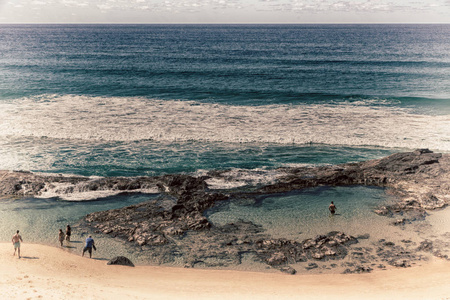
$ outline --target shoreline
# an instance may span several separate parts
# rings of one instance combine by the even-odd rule
[[[247,299],[311,299],[328,299],[332,297],[336,299],[450,299],[450,262],[442,259],[435,258],[425,265],[402,269],[391,269],[365,274],[352,274],[288,275],[280,273],[264,273],[240,271],[193,269],[153,266],[143,266],[131,267],[106,265],[106,261],[80,257],[58,248],[34,244],[23,243],[21,248],[23,256],[20,260],[12,255],[14,249],[10,243],[0,243],[0,294],[11,299],[72,299],[79,296],[88,299],[141,299]]]
[[[223,191],[209,190],[207,180],[214,178],[228,178],[221,172],[213,172],[201,177],[194,177],[184,174],[176,174],[154,177],[124,178],[120,177],[100,178],[45,176],[28,172],[0,172],[3,176],[0,186],[0,193],[4,195],[38,195],[63,184],[69,193],[88,190],[116,189],[125,192],[156,186],[162,194],[163,198],[115,209],[100,210],[86,215],[79,223],[79,231],[90,232],[106,237],[118,238],[137,250],[148,254],[151,259],[158,264],[180,263],[184,266],[226,267],[240,264],[245,254],[255,256],[257,261],[284,272],[293,273],[298,272],[294,268],[297,263],[309,262],[307,269],[317,268],[317,261],[341,260],[348,256],[351,245],[368,238],[365,231],[359,236],[352,236],[334,227],[328,232],[300,241],[267,235],[262,226],[245,219],[219,226],[211,222],[205,215],[205,211],[220,202],[235,199],[244,199],[251,202],[256,201],[258,196],[270,194],[274,195],[316,186],[343,186],[356,185],[388,188],[390,193],[399,198],[396,202],[377,208],[374,212],[379,215],[393,218],[391,223],[401,229],[427,217],[427,211],[448,206],[450,200],[448,193],[450,178],[450,156],[432,152],[427,149],[418,149],[413,152],[397,153],[381,159],[332,166],[288,168],[279,170],[283,175],[274,183],[261,186],[255,186],[248,190],[231,190]],[[439,257],[447,257],[448,235],[442,240],[413,241],[408,237],[397,241],[378,239],[372,248],[360,246],[352,253],[353,262],[340,264],[346,273],[357,273],[371,271],[374,267],[383,268],[387,265],[402,267],[413,265],[429,253]],[[336,268],[338,264],[333,263],[322,268]],[[421,228],[413,228],[419,233]]]

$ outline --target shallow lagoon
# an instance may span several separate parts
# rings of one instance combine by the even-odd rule
[[[251,221],[256,224],[262,225],[271,236],[298,240],[302,240],[332,231],[341,231],[355,236],[368,233],[372,236],[379,237],[386,233],[386,228],[393,219],[377,215],[372,211],[376,207],[394,201],[392,197],[386,194],[385,189],[361,186],[337,187],[324,186],[278,195],[272,195],[259,197],[255,201],[243,199],[237,199],[222,203],[207,212],[207,216],[214,224],[223,225],[241,219]],[[333,217],[328,210],[328,206],[332,200],[337,207],[337,212]]]
[[[374,208],[395,200],[382,189],[362,186],[334,187],[323,186],[283,194],[259,196],[255,199],[236,199],[222,202],[206,212],[207,219],[219,226],[242,219],[262,226],[266,232],[275,238],[285,238],[300,241],[333,231],[342,231],[353,236],[369,235],[369,238],[359,239],[358,247],[373,247],[381,238],[398,243],[402,240],[409,240],[416,245],[425,238],[432,235],[434,231],[427,221],[418,221],[411,225],[398,227],[391,224],[395,219],[378,215],[373,212]],[[26,252],[26,243],[37,243],[58,246],[57,235],[59,228],[64,229],[67,224],[75,225],[87,214],[92,212],[118,208],[158,198],[159,194],[127,194],[91,201],[76,202],[62,201],[54,198],[48,199],[30,198],[0,201],[0,240],[9,241],[15,230],[19,229],[24,239],[23,251]],[[118,255],[127,256],[137,264],[149,264],[148,253],[129,246],[123,241],[99,234],[93,234],[99,250],[93,255],[97,259],[106,260]],[[65,245],[64,250],[80,254],[86,237],[92,232],[81,231],[75,226],[73,229],[72,242]],[[270,271],[267,265],[256,262],[251,254],[243,254],[241,265],[226,268],[233,269],[264,271]],[[342,272],[338,268],[327,271],[328,266],[325,262],[322,267],[308,272]],[[337,205],[337,215],[331,216],[327,207],[332,200]],[[184,266],[182,257],[178,257],[171,265]],[[294,267],[300,272],[305,269],[303,265]]]
[[[92,234],[96,242],[98,252],[94,253],[94,257],[108,259],[118,255],[124,255],[134,259],[135,262],[144,263],[138,256],[138,254],[127,247],[121,241],[104,236],[84,231],[79,231],[74,225],[78,223],[86,215],[93,212],[119,208],[143,202],[157,197],[157,195],[141,194],[126,194],[101,199],[93,201],[82,201],[78,202],[62,201],[55,198],[46,199],[38,198],[10,199],[4,199],[0,201],[0,228],[2,228],[0,235],[0,241],[9,241],[18,228],[24,240],[23,251],[26,251],[26,243],[35,243],[55,246],[59,246],[59,242],[57,241],[58,231],[61,227],[65,233],[66,224],[72,225],[72,235],[70,244],[65,244],[64,250],[82,254],[81,253],[84,242],[88,234]]]

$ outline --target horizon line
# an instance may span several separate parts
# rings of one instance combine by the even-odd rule
[[[136,22],[135,23],[131,22],[36,22],[6,22],[4,23],[0,22],[0,25],[449,25],[450,22],[297,22],[257,22],[219,22],[215,23],[205,22]]]

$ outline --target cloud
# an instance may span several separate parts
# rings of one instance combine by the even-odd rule
[[[301,0],[259,0],[260,6],[257,10],[270,11],[272,10],[277,11],[304,12],[391,12],[400,11],[404,12],[409,11],[418,11],[429,10],[441,6],[439,3],[427,3],[415,1],[398,1],[374,0],[317,0],[313,1]],[[450,0],[446,0],[448,4],[450,4]]]
[[[48,2],[44,1],[35,0],[31,2],[31,4],[36,5],[48,5]]]
[[[68,0],[61,0],[61,4],[67,7],[88,7],[89,5],[90,4],[86,1]]]
[[[39,7],[51,5],[60,5],[64,7],[82,7],[97,8],[103,11],[116,10],[147,10],[157,12],[193,12],[217,10],[243,10],[256,12],[261,11],[307,12],[380,12],[399,11],[422,10],[436,9],[441,6],[450,6],[450,0],[435,0],[434,4],[427,1],[407,0],[296,0],[79,0],[20,0],[15,3],[27,7]]]
[[[157,12],[163,12],[167,11],[178,12],[196,12],[204,10],[219,9],[223,10],[230,9],[240,9],[244,7],[243,0],[99,0],[95,1],[90,1],[89,4],[103,11],[114,10],[147,10]],[[77,3],[75,0],[59,0],[62,5],[70,7],[77,6],[87,6],[87,1]]]
[[[75,13],[79,16],[79,20],[94,22],[98,20],[105,22],[146,22],[150,20],[157,22],[259,22],[331,22],[354,21],[358,22],[370,15],[375,20],[399,22],[423,21],[434,22],[438,21],[445,22],[449,21],[450,0],[432,0],[428,1],[412,0],[0,0],[7,1],[4,6],[10,10],[7,14],[5,9],[2,15],[12,22],[25,20],[29,22],[35,20],[47,20],[51,16],[64,22],[65,16]],[[43,16],[37,16],[40,11]],[[424,17],[425,13],[429,15]]]

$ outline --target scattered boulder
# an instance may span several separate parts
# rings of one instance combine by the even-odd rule
[[[373,269],[370,267],[365,266],[361,265],[359,265],[351,269],[347,268],[343,273],[343,274],[366,273],[370,273]]]
[[[284,266],[286,267],[281,267],[280,270],[281,272],[286,273],[291,275],[295,275],[297,271],[293,268],[289,266]]]
[[[314,269],[319,267],[318,266],[317,263],[309,263],[307,267],[304,268],[308,270]]]
[[[107,265],[121,265],[134,267],[135,266],[132,262],[131,260],[126,257],[122,256],[117,256],[108,261]]]
[[[370,238],[370,234],[366,233],[367,234],[364,234],[356,236],[357,241],[358,240],[363,239],[368,239]]]
[[[404,268],[411,267],[410,261],[403,259],[398,259],[400,260],[395,260],[391,262],[391,266],[392,265],[396,267],[402,267]]]
[[[422,241],[417,249],[418,251],[422,251],[431,252],[433,251],[433,242],[429,240],[424,240],[426,241]]]

